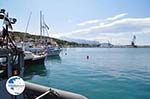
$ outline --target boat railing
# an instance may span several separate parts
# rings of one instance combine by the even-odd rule
[[[86,97],[79,94],[74,93],[66,91],[53,88],[44,86],[42,85],[34,84],[36,83],[25,82],[26,86],[25,94],[26,93],[28,93],[28,96],[32,96],[35,95],[36,99],[40,99],[40,98],[42,99],[44,96],[44,99],[89,99],[87,98]],[[36,92],[36,96],[35,94]]]

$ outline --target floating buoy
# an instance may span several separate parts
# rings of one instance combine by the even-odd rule
[[[89,59],[89,56],[87,56],[87,59]]]

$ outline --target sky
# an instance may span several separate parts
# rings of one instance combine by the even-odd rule
[[[128,44],[132,41],[133,35],[136,35],[136,44],[141,45],[150,45],[150,7],[149,9],[150,4],[150,0],[0,0],[0,8],[4,8],[5,9],[9,12],[9,16],[17,18],[17,22],[14,26],[14,31],[20,31],[24,32],[25,30],[28,19],[30,12],[32,12],[32,13],[29,25],[28,30],[29,33],[39,35],[40,33],[40,27],[39,23],[40,11],[42,11],[44,15],[46,23],[49,27],[50,28],[48,32],[49,36],[57,38],[70,38],[74,39],[95,40],[101,42],[110,42],[113,44]]]

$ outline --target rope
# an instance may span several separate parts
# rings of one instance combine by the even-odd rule
[[[51,94],[58,98],[59,94],[55,91],[51,89],[50,89],[44,93],[36,98],[34,99],[39,99],[46,95],[50,93]]]

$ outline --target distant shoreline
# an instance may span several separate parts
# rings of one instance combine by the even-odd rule
[[[150,48],[150,46],[135,46],[137,47],[129,46],[118,46],[106,47],[94,47],[90,46],[92,47],[86,46],[88,47],[75,46],[77,47],[66,47],[69,48]],[[64,48],[65,48],[65,47],[64,46]]]

